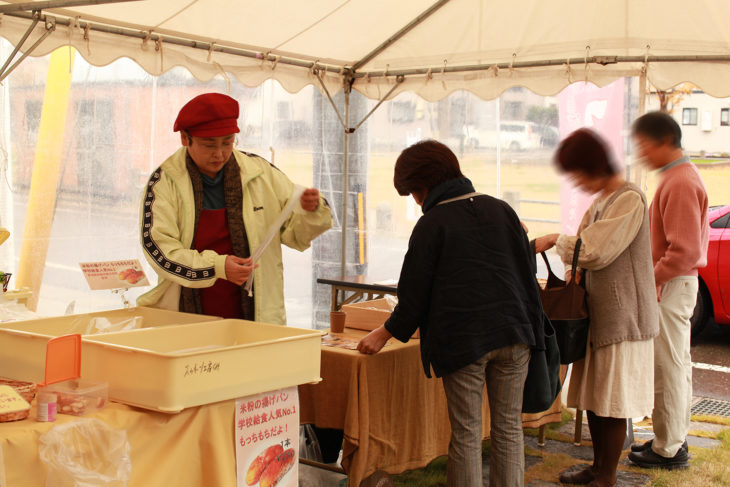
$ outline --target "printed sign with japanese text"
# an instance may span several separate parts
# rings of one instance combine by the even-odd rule
[[[235,421],[237,487],[259,486],[264,487],[298,487],[299,400],[297,386],[237,399]]]
[[[143,272],[139,260],[135,259],[115,261],[99,262],[79,263],[81,269],[89,285],[90,289],[94,290],[115,289],[145,286],[151,285]]]

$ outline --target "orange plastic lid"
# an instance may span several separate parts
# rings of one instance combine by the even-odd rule
[[[70,334],[50,339],[47,343],[45,371],[45,381],[42,386],[80,377],[81,363],[81,334]]]

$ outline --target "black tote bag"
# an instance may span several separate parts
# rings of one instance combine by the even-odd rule
[[[584,286],[576,283],[576,276],[578,256],[582,241],[578,239],[576,243],[572,262],[571,279],[568,283],[560,279],[553,273],[548,260],[544,252],[541,253],[548,269],[548,277],[546,287],[540,289],[540,296],[543,308],[554,327],[562,364],[569,364],[585,357],[589,322],[589,317],[586,299],[586,292]]]
[[[560,369],[560,355],[555,332],[548,317],[543,312],[543,318],[545,350],[532,349],[528,368],[528,372],[523,391],[523,398],[522,413],[539,413],[547,410],[551,407],[561,390]]]

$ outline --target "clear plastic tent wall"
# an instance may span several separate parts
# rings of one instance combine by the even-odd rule
[[[354,91],[350,123],[354,125],[385,95],[389,98],[355,134],[350,146],[353,212],[347,218],[358,225],[346,251],[353,270],[368,269],[375,280],[396,279],[410,229],[419,215],[418,207],[392,190],[392,164],[402,148],[422,138],[434,137],[452,146],[479,191],[502,197],[505,190],[529,190],[528,198],[548,202],[522,209],[537,222],[527,222],[535,235],[556,230],[559,179],[548,165],[555,142],[556,94],[571,83],[589,81],[601,87],[623,77],[645,75],[654,86],[665,89],[687,79],[714,96],[730,96],[730,35],[722,24],[730,12],[727,2],[702,0],[689,7],[678,2],[632,2],[520,1],[499,3],[471,0],[386,2],[377,0],[290,2],[250,1],[246,3],[208,0],[184,2],[146,1],[44,10],[20,50],[24,52],[47,32],[47,36],[4,82],[3,145],[7,160],[3,198],[3,224],[12,218],[13,236],[0,250],[4,267],[13,269],[18,260],[33,153],[39,141],[37,132],[48,53],[70,44],[77,52],[69,105],[68,139],[64,146],[58,201],[52,215],[53,227],[41,294],[47,314],[59,314],[76,302],[76,312],[120,306],[119,295],[88,291],[77,262],[142,257],[138,242],[137,199],[147,176],[180,142],[169,128],[179,107],[189,98],[204,91],[229,92],[244,106],[239,146],[274,160],[295,182],[326,188],[334,204],[335,232],[341,217],[335,186],[342,186],[342,128],[326,97],[328,91],[342,111],[342,87],[349,80]],[[287,311],[290,323],[310,327],[313,307],[326,309],[329,303],[318,302],[316,278],[340,273],[336,238],[317,251],[285,253]],[[4,60],[28,31],[33,13],[4,13],[0,23]],[[138,290],[126,293],[131,301]]]

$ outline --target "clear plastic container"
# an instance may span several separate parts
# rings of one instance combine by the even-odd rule
[[[105,406],[108,401],[108,384],[104,382],[92,381],[81,378],[79,379],[72,379],[48,385],[39,389],[39,394],[52,394],[56,395],[56,411],[60,414],[66,414],[80,416],[94,411],[100,409]]]

